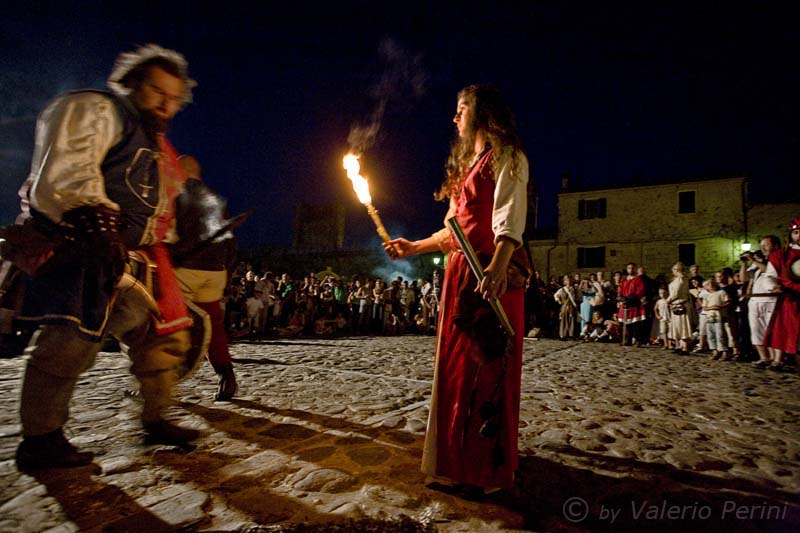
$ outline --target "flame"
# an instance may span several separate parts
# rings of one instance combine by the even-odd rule
[[[347,172],[348,178],[352,181],[354,189],[360,202],[366,205],[371,203],[371,197],[369,191],[368,183],[366,178],[360,175],[360,164],[358,158],[355,154],[349,153],[343,158],[343,165]]]

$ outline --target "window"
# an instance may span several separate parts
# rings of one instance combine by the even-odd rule
[[[695,259],[695,244],[678,244],[678,260],[688,267],[696,262]]]
[[[678,213],[696,213],[695,200],[695,191],[682,191],[678,193],[679,207]]]
[[[601,268],[605,267],[605,247],[582,248],[577,248],[578,255],[577,268]]]
[[[581,220],[585,219],[606,218],[606,198],[599,198],[601,199],[579,200],[579,209],[578,218]]]

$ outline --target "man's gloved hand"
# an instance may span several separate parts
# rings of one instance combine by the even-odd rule
[[[75,227],[77,240],[86,247],[85,253],[95,260],[99,266],[101,275],[105,281],[103,288],[109,293],[113,292],[115,286],[124,272],[128,257],[127,250],[121,238],[119,231],[120,218],[119,213],[103,206],[85,206],[69,211],[63,215],[63,219]]]

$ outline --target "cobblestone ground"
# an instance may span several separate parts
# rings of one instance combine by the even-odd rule
[[[759,371],[747,364],[714,362],[698,356],[680,357],[662,350],[541,340],[525,342],[520,439],[521,463],[516,491],[471,501],[427,487],[419,466],[432,377],[433,337],[406,337],[315,339],[236,344],[232,348],[241,388],[240,397],[229,403],[211,401],[217,379],[207,364],[179,387],[174,415],[182,424],[199,428],[204,434],[193,451],[142,445],[137,401],[124,394],[136,385],[123,355],[104,352],[78,385],[67,430],[74,444],[98,454],[93,468],[44,471],[33,476],[18,473],[12,460],[20,432],[16,412],[24,359],[0,360],[0,531],[73,531],[248,530],[269,531],[350,530],[391,531],[614,530],[800,531],[800,375]]]

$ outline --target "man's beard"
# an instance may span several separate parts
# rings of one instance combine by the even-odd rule
[[[140,113],[142,126],[149,137],[155,138],[159,134],[164,134],[167,132],[170,122],[169,120],[158,116],[150,110],[140,110]]]

